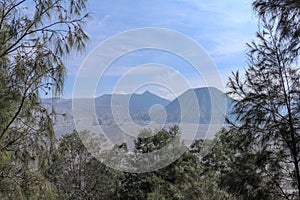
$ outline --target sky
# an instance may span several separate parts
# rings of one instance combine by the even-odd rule
[[[72,98],[76,92],[76,97],[91,97],[109,93],[141,93],[148,90],[165,98],[172,99],[189,87],[193,88],[210,86],[214,82],[221,78],[223,86],[215,86],[226,92],[226,83],[231,71],[242,70],[247,67],[246,42],[250,42],[254,39],[257,28],[257,18],[251,8],[251,1],[247,0],[138,0],[88,0],[88,10],[91,14],[93,19],[89,20],[85,29],[90,38],[86,52],[82,55],[73,54],[67,62],[67,75],[63,97]],[[104,54],[109,57],[110,50],[95,53],[103,43],[116,35],[121,34],[129,30],[147,28],[145,27],[160,28],[175,31],[194,41],[203,49],[214,64],[218,73],[199,73],[192,64],[182,57],[164,50],[145,48],[129,52],[114,59],[105,69],[101,75],[94,89],[88,94],[78,90],[76,84],[86,61],[92,59],[95,66],[91,75],[98,73],[96,65],[101,65]],[[124,44],[117,44],[114,48],[130,49]],[[88,81],[80,83],[83,89],[89,87]],[[174,45],[185,45],[173,38]],[[162,38],[162,44],[167,39]],[[182,84],[183,79],[187,84]],[[144,36],[140,34],[142,41]],[[172,41],[172,37],[167,40]]]

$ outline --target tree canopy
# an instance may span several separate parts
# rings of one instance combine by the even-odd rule
[[[275,186],[275,190],[266,188],[265,192],[273,192],[277,198],[282,197],[288,199],[296,198],[300,196],[300,173],[299,169],[300,151],[300,112],[299,108],[300,102],[300,79],[300,69],[298,65],[299,55],[299,16],[300,6],[299,1],[270,1],[256,0],[253,5],[260,17],[260,27],[255,41],[248,44],[249,50],[247,55],[249,66],[245,71],[245,75],[241,76],[239,72],[233,73],[232,77],[230,77],[228,85],[230,89],[229,94],[233,95],[237,100],[234,107],[233,114],[237,116],[238,123],[234,123],[229,132],[233,131],[239,133],[241,136],[239,143],[243,145],[246,151],[242,151],[240,155],[248,151],[251,154],[245,154],[245,158],[254,156],[249,162],[262,156],[263,162],[257,162],[253,163],[259,171],[261,180],[271,186]],[[257,175],[257,171],[253,171],[253,176]]]
[[[0,107],[1,111],[0,122],[0,154],[1,172],[0,183],[3,187],[0,198],[18,199],[37,198],[45,198],[50,193],[44,193],[51,190],[49,183],[42,175],[43,170],[51,160],[54,147],[55,136],[52,127],[52,120],[51,113],[41,105],[40,97],[41,92],[46,95],[50,93],[57,95],[62,92],[66,69],[65,60],[72,51],[84,51],[88,37],[82,28],[89,15],[85,12],[86,0],[72,0],[68,1],[60,0],[18,0],[5,0],[0,2]]]
[[[148,129],[142,130],[131,146],[125,143],[116,145],[111,151],[104,149],[104,158],[117,163],[122,163],[124,153],[139,153],[142,162],[140,167],[147,169],[147,163],[161,159],[165,161],[185,148],[183,155],[173,162],[163,168],[145,173],[130,173],[112,169],[92,156],[79,137],[90,136],[88,131],[68,133],[57,139],[53,130],[54,111],[41,104],[41,94],[54,96],[62,94],[66,72],[66,60],[70,54],[84,51],[88,38],[83,27],[89,17],[86,8],[87,0],[4,0],[0,3],[0,165],[0,199],[254,199],[300,199],[300,89],[299,44],[300,27],[299,22],[300,4],[299,0],[255,0],[252,5],[259,18],[259,25],[255,41],[248,43],[248,66],[243,74],[234,71],[228,82],[229,95],[235,98],[232,113],[236,118],[220,131],[213,140],[197,139],[188,149],[180,139],[180,127],[176,126],[155,131]],[[160,149],[170,144],[172,151],[164,151],[151,157],[142,156]],[[102,142],[103,137],[91,137],[95,145]],[[134,159],[122,164],[132,167]]]

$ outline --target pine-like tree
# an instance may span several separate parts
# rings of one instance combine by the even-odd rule
[[[73,50],[80,51],[84,49],[88,38],[82,27],[88,16],[85,12],[86,0],[72,0],[68,1],[60,0],[36,0],[32,1],[26,0],[5,0],[0,2],[0,101],[0,165],[1,171],[0,182],[1,188],[0,199],[7,198],[16,199],[29,198],[33,196],[45,198],[45,190],[52,190],[43,176],[43,171],[51,157],[51,153],[53,149],[54,135],[50,114],[41,104],[40,97],[41,92],[46,94],[52,92],[57,95],[61,93],[66,69],[64,59]]]
[[[260,16],[260,29],[257,34],[257,39],[249,45],[248,56],[249,66],[246,70],[245,77],[241,77],[237,71],[230,79],[228,85],[230,89],[230,94],[237,100],[233,112],[238,118],[239,123],[232,126],[232,130],[240,132],[243,136],[242,142],[253,154],[264,152],[266,162],[261,170],[265,181],[275,183],[281,193],[277,194],[286,198],[293,198],[300,197],[300,173],[299,169],[300,153],[300,80],[300,69],[298,64],[299,56],[299,23],[300,12],[299,1],[278,1],[280,0],[268,1],[258,0],[253,3],[255,9],[257,9]]]

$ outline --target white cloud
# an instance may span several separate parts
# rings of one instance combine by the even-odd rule
[[[87,31],[91,38],[91,40],[88,52],[99,43],[116,34],[129,29],[147,27],[156,27],[169,28],[185,34],[195,40],[208,51],[209,55],[221,62],[220,66],[226,66],[226,69],[220,68],[222,77],[227,76],[227,72],[234,59],[233,55],[241,57],[245,55],[245,42],[251,41],[254,36],[257,22],[251,9],[251,2],[244,0],[178,0],[167,0],[163,1],[159,0],[144,1],[144,0],[134,2],[129,0],[117,1],[101,1],[91,0],[89,3],[89,8],[92,13],[95,20],[88,22]],[[119,92],[128,93],[129,89],[134,89],[134,83],[140,79],[147,80],[150,76],[154,81],[163,80],[170,82],[175,87],[181,87],[179,83],[175,81],[177,78],[175,69],[171,74],[166,71],[160,72],[150,67],[139,72],[135,72],[136,76],[127,84],[128,88],[120,89]],[[105,71],[105,76],[109,79],[113,79],[122,76],[134,68],[133,62],[128,59],[111,66]],[[69,62],[68,76],[75,76],[81,63],[83,58],[74,55],[73,61]],[[204,86],[205,83],[196,76],[191,75],[188,73],[183,74],[193,87],[197,87]],[[97,56],[107,58],[112,55],[112,51],[108,50]],[[116,44],[120,50],[125,51],[129,47]],[[102,63],[96,55],[95,62]],[[167,92],[161,92],[162,95],[168,96]],[[144,60],[136,57],[133,59],[140,59],[139,62]],[[240,66],[244,66],[244,63],[240,62]],[[146,36],[136,36],[140,38]],[[112,83],[102,83],[106,85]],[[190,54],[195,53],[191,50]],[[139,53],[135,52],[136,56]]]
[[[101,27],[103,27],[110,17],[109,13],[108,15],[107,13],[103,18],[98,21],[98,25]]]
[[[208,1],[200,0],[179,0],[179,2],[183,2],[198,7],[199,11],[205,11],[213,13],[216,15],[220,15],[223,16],[223,20],[219,21],[219,20],[215,23],[219,23],[234,24],[232,25],[237,24],[248,23],[252,21],[251,19],[253,15],[251,11],[251,4],[252,3],[247,0],[212,0]]]
[[[219,37],[213,39],[216,45],[211,51],[212,55],[219,56],[227,56],[238,53],[245,52],[246,48],[246,42],[248,42],[251,40],[251,36],[247,36],[233,32],[232,33],[228,33],[224,34]]]
[[[121,76],[133,68],[129,66],[115,66],[113,67],[108,67],[104,74],[104,76]]]

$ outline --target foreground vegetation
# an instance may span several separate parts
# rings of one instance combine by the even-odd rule
[[[113,170],[93,158],[81,143],[76,132],[64,136],[57,141],[52,125],[52,118],[55,114],[43,108],[40,99],[40,93],[61,94],[66,70],[64,60],[72,51],[83,51],[88,38],[83,29],[84,24],[90,15],[85,13],[86,0],[55,1],[49,0],[36,0],[28,3],[34,7],[33,13],[26,11],[27,0],[5,0],[0,2],[0,172],[0,199],[300,199],[300,100],[299,43],[300,27],[299,21],[300,5],[299,0],[255,0],[252,5],[259,17],[260,29],[254,42],[250,43],[248,52],[249,66],[245,71],[245,75],[241,76],[239,72],[233,73],[229,80],[229,94],[237,100],[232,114],[238,119],[229,123],[228,128],[221,130],[213,141],[196,141],[177,161],[162,169],[147,173],[127,173]],[[155,150],[180,133],[178,126],[163,130],[146,140],[138,139],[135,143],[134,151],[145,153]],[[129,151],[126,145],[114,147],[122,151]],[[213,147],[207,152],[208,145]]]
[[[106,166],[94,158],[90,154],[83,145],[76,132],[63,136],[59,142],[58,152],[58,157],[49,168],[47,175],[49,179],[56,187],[56,195],[62,199],[196,199],[201,197],[203,199],[222,199],[231,197],[225,192],[219,189],[216,180],[216,175],[209,170],[209,167],[205,167],[199,157],[199,152],[202,147],[203,141],[197,141],[190,150],[172,164],[162,169],[146,173],[130,173],[117,171]],[[142,139],[136,140],[133,150],[135,152],[149,153],[161,148],[161,144],[164,144],[180,134],[179,128],[175,126],[167,130],[158,131],[155,135],[146,139]],[[114,147],[123,152],[129,151],[126,144]],[[145,131],[149,133],[149,130],[145,130]]]

